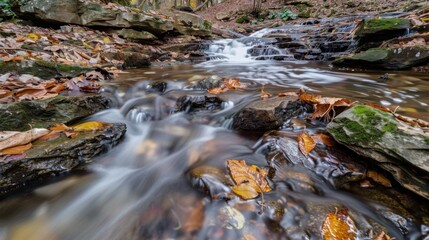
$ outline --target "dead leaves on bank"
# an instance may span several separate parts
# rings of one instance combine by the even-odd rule
[[[233,192],[238,196],[246,200],[255,198],[262,194],[269,192],[273,189],[269,185],[267,179],[268,172],[264,169],[262,169],[255,165],[248,166],[245,160],[228,160],[227,165],[230,172],[231,177],[236,185],[232,187]]]
[[[91,92],[97,92],[101,89],[100,81],[106,80],[106,77],[101,73],[97,71],[92,71],[83,75],[71,79],[63,78],[47,80],[43,80],[37,77],[30,75],[17,75],[8,73],[0,76],[0,103],[6,103],[27,100],[40,100],[52,98],[64,91]]]
[[[355,240],[357,237],[357,229],[354,222],[350,217],[346,209],[342,209],[333,213],[327,214],[323,223],[322,230],[322,234],[323,240]]]
[[[327,123],[336,116],[347,108],[352,106],[354,104],[350,100],[343,98],[331,98],[312,95],[305,93],[299,95],[299,99],[309,104],[313,104],[314,110],[312,117],[314,119],[319,118],[323,118]]]
[[[25,157],[25,151],[29,150],[33,146],[32,142],[36,140],[43,141],[48,141],[53,140],[59,137],[63,134],[69,138],[76,138],[80,132],[95,131],[102,130],[112,125],[107,123],[101,122],[90,121],[73,126],[69,127],[64,124],[57,124],[53,126],[49,129],[40,128],[36,128],[26,131],[22,132],[16,131],[0,131],[0,161],[6,159],[5,156],[10,155],[20,155],[18,158],[11,158],[15,160]]]
[[[208,93],[217,95],[221,93],[227,92],[229,90],[233,90],[247,87],[247,85],[245,84],[240,83],[238,78],[224,78],[223,81],[220,86],[216,88],[208,89]]]

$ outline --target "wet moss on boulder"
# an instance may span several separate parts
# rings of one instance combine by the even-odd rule
[[[406,188],[428,199],[429,199],[429,179],[419,177],[429,174],[429,143],[427,140],[429,137],[429,133],[424,131],[420,128],[412,127],[402,122],[398,121],[394,115],[368,106],[357,105],[351,108],[338,115],[327,127],[328,132],[335,138],[335,140],[361,155],[377,161],[379,166],[390,172],[397,181]]]
[[[409,19],[395,18],[376,18],[374,19],[364,20],[361,26],[356,33],[358,38],[362,39],[362,42],[371,41],[380,41],[392,38],[401,36],[407,33],[407,31],[411,26]]]
[[[96,113],[109,107],[111,103],[109,99],[101,95],[90,95],[88,96],[58,96],[54,98],[44,100],[24,101],[0,105],[0,131],[10,131],[14,130],[19,131],[27,130],[31,128],[46,128],[51,125],[57,123],[64,123]]]

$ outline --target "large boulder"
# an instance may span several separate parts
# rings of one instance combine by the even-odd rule
[[[173,9],[171,10],[165,10],[161,12],[161,13],[174,19],[174,26],[175,30],[181,34],[186,35],[192,35],[204,37],[208,37],[211,36],[212,30],[212,24],[198,15],[188,12],[178,11]]]
[[[0,105],[0,131],[8,130],[9,131],[13,130],[20,131],[27,130],[31,128],[45,128],[56,123],[65,123],[75,119],[85,117],[105,109],[109,107],[111,103],[109,99],[101,95],[90,95],[88,96],[58,96],[54,98],[44,100],[24,101]]]
[[[35,60],[37,61],[29,60],[25,60],[20,62],[16,62],[12,61],[6,62],[0,60],[0,74],[3,74],[11,72],[19,74],[19,75],[26,74],[34,75],[43,79],[50,79],[56,77],[74,77],[82,74],[89,71],[93,70],[93,68],[84,67],[75,65],[68,65],[54,62],[50,62],[42,60]]]
[[[393,70],[410,68],[411,67],[425,64],[429,62],[429,47],[425,46],[407,46],[409,47],[387,48],[373,48],[366,51],[351,55],[339,58],[333,61],[333,65],[341,67],[355,67],[374,68],[378,68],[393,69]]]
[[[401,36],[407,33],[410,26],[410,19],[394,18],[376,18],[374,19],[364,20],[361,25],[356,34],[358,38],[362,39],[361,44],[367,41],[380,41],[389,39]]]
[[[76,138],[69,138],[65,136],[49,141],[44,141],[38,140],[34,142],[32,148],[25,152],[25,157],[21,159],[15,159],[15,157],[7,157],[0,162],[0,196],[20,189],[25,186],[35,186],[40,182],[50,178],[55,175],[63,174],[69,172],[74,169],[79,169],[92,162],[94,157],[118,144],[126,130],[126,125],[121,123],[109,125],[105,130],[98,131],[80,132]]]
[[[396,180],[406,188],[428,199],[429,199],[429,178],[423,177],[429,173],[429,133],[424,131],[420,128],[413,127],[396,119],[395,115],[367,106],[359,105],[351,108],[338,115],[327,127],[328,132],[339,142],[361,155],[373,159],[377,161],[379,166],[390,172]]]

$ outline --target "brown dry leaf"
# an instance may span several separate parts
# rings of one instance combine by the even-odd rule
[[[244,84],[240,83],[238,78],[225,78],[223,79],[224,83],[224,84],[228,89],[233,90],[237,88],[244,88],[248,87]]]
[[[302,132],[297,135],[298,140],[298,143],[300,151],[306,156],[307,156],[309,152],[310,152],[315,148],[316,144],[316,143],[312,137],[306,132]]]
[[[57,94],[59,93],[47,93],[47,94],[33,98],[36,100],[43,100],[53,98],[59,95]]]
[[[383,232],[378,235],[378,236],[373,239],[375,240],[391,240],[393,239],[389,236],[383,231]]]
[[[31,143],[27,143],[29,144],[17,146],[2,150],[0,153],[0,155],[8,155],[23,154],[24,152],[32,147],[32,145]]]
[[[299,99],[303,101],[311,104],[314,104],[321,103],[319,102],[321,97],[320,96],[316,96],[305,93],[303,93],[299,95]]]
[[[313,141],[314,139],[316,143],[324,144],[325,145],[331,147],[335,145],[336,145],[336,143],[334,139],[330,136],[326,134],[322,133],[318,134],[316,134],[312,135]]]
[[[39,138],[38,141],[49,141],[54,140],[60,137],[62,132],[63,131],[51,131],[50,133]]]
[[[284,93],[279,93],[278,95],[279,97],[290,96],[298,97],[298,94],[295,92],[282,92]]]
[[[79,132],[75,132],[66,131],[63,133],[67,136],[66,137],[73,139],[76,138],[79,134]]]
[[[204,207],[201,201],[198,201],[193,207],[191,213],[187,216],[189,216],[186,220],[183,226],[184,231],[190,233],[200,230],[203,225],[204,221]]]
[[[27,144],[51,132],[47,129],[40,128],[36,128],[24,132],[10,131],[0,131],[0,151],[9,148],[16,146],[23,145]]]
[[[102,130],[106,128],[109,125],[103,122],[89,121],[91,122],[87,122],[76,125],[72,127],[73,130],[77,132],[92,131]]]
[[[10,102],[13,98],[13,92],[9,90],[1,89],[0,90],[0,103]]]
[[[61,123],[62,124],[54,124],[52,127],[48,128],[52,131],[63,131],[71,129],[71,128],[66,125]]]
[[[262,86],[260,90],[261,96],[262,99],[266,99],[270,97],[272,95],[264,90],[264,86]]]
[[[96,52],[101,52],[102,51],[101,46],[100,42],[99,44],[98,42],[96,45],[92,50],[92,51],[98,53]]]
[[[375,104],[364,104],[366,105],[382,111],[392,113],[392,112],[389,108]]]
[[[429,123],[423,120],[414,118],[408,117],[398,114],[394,113],[394,115],[396,118],[397,119],[404,123],[414,127],[427,128],[429,128]]]
[[[244,199],[251,199],[256,197],[260,194],[271,191],[272,189],[269,185],[266,179],[268,172],[264,169],[259,168],[255,165],[248,166],[245,160],[228,160],[227,163],[230,174],[232,178],[236,185],[232,187],[233,192]],[[255,192],[257,193],[255,197]]]
[[[228,89],[228,88],[219,87],[217,88],[210,89],[206,90],[208,91],[208,93],[212,94],[217,95],[221,93],[223,93],[229,90]]]
[[[13,56],[11,57],[4,57],[3,60],[5,62],[12,62],[10,61],[16,62],[20,62],[24,60],[24,57],[22,56]]]
[[[46,89],[42,88],[23,88],[16,91],[15,95],[19,100],[23,100],[26,99],[31,100],[44,95],[47,94],[48,91]]]
[[[64,83],[59,83],[61,84],[57,84],[57,85],[50,88],[49,87],[48,93],[59,93],[65,90],[66,86],[66,84]]]
[[[379,184],[389,188],[392,187],[390,180],[381,174],[375,171],[371,170],[367,171],[367,177],[371,179],[375,182]]]
[[[322,234],[323,240],[355,240],[357,237],[357,229],[353,221],[348,214],[346,209],[342,209],[335,213],[331,213],[327,214],[323,223],[322,230]]]

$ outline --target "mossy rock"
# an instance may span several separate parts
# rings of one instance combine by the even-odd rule
[[[86,72],[93,70],[93,68],[82,67],[80,66],[68,65],[52,62],[42,60],[30,61],[25,60],[21,62],[8,62],[0,61],[0,74],[4,74],[9,72],[13,72],[19,74],[30,74],[39,77],[43,79],[50,79],[56,77],[74,77]]]
[[[364,156],[375,160],[380,163],[379,166],[392,173],[393,177],[406,188],[428,199],[429,199],[429,179],[419,177],[429,174],[429,144],[427,140],[429,137],[429,133],[417,128],[413,128],[397,120],[393,114],[382,111],[369,106],[357,105],[345,111],[336,117],[327,126],[328,131],[339,143],[343,144],[357,153]]]
[[[140,41],[150,41],[157,40],[157,37],[154,35],[148,32],[144,31],[138,31],[131,29],[123,29],[119,31],[118,30],[118,35],[121,36],[126,39]]]
[[[93,161],[95,156],[107,151],[120,142],[126,131],[126,125],[122,123],[117,123],[99,131],[80,132],[76,138],[69,138],[64,135],[56,139],[49,141],[36,140],[33,144],[32,148],[26,151],[24,159],[14,160],[7,160],[0,161],[0,196],[20,190],[24,187],[35,187],[40,183],[51,178],[56,175],[67,173],[75,169],[81,169],[85,166]]]
[[[372,42],[385,40],[401,36],[407,33],[407,28],[408,30],[411,26],[409,19],[393,18],[374,18],[376,19],[364,20],[361,26],[356,33],[357,37],[361,38],[363,42],[370,41]]]
[[[27,101],[23,101],[15,103],[3,104],[0,105],[0,131],[13,131],[11,130],[22,131],[32,128],[46,128],[55,123],[64,123],[96,113],[109,107],[111,103],[109,99],[101,95],[90,95],[88,96],[58,96],[54,98],[43,100]]]
[[[375,68],[393,69],[393,70],[410,68],[416,66],[427,64],[429,61],[429,48],[425,46],[410,46],[412,47],[392,48],[373,48],[366,51],[362,52],[356,54],[338,58],[332,62],[334,66],[345,67],[352,67]]]
[[[246,15],[240,15],[242,16],[238,16],[236,19],[236,23],[242,24],[247,23],[251,22],[250,21],[249,17]]]

